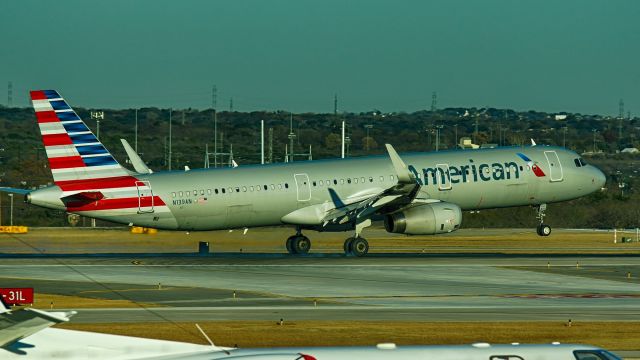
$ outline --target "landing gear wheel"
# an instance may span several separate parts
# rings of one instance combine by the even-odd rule
[[[288,253],[293,255],[297,253],[296,252],[293,246],[293,243],[296,237],[295,234],[294,236],[290,236],[286,241],[286,248],[288,252]]]
[[[369,249],[369,245],[366,239],[359,237],[352,240],[350,246],[351,254],[352,254],[357,257],[362,257],[366,255],[368,253]]]
[[[311,244],[310,240],[305,236],[295,236],[295,237],[291,244],[292,244],[292,248],[296,253],[301,254],[306,254],[310,251]]]
[[[343,248],[344,250],[345,255],[350,255],[351,251],[351,245],[354,239],[355,238],[351,237],[345,240]]]
[[[537,228],[537,233],[539,236],[543,236],[545,237],[550,235],[551,233],[551,228],[549,225],[545,224],[540,224]]]

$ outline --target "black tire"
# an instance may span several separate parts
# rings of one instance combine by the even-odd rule
[[[307,254],[309,251],[311,247],[311,243],[309,239],[305,236],[296,236],[294,240],[292,242],[292,247],[294,251],[298,254]]]
[[[536,231],[537,235],[542,236],[543,236],[541,230],[541,228],[542,224],[541,224],[536,227]]]
[[[545,237],[550,235],[551,233],[551,228],[550,226],[545,224],[541,224],[540,227],[540,235]]]
[[[353,240],[350,245],[351,250],[351,254],[352,254],[357,257],[362,257],[366,255],[368,253],[369,249],[369,245],[366,239],[359,237],[354,239]]]
[[[355,238],[350,237],[345,240],[343,248],[344,250],[345,255],[350,255],[351,253],[351,245],[354,239]]]
[[[296,236],[290,236],[286,241],[286,248],[288,252],[288,253],[293,255],[296,254],[295,250],[293,246],[294,238],[295,240]]]

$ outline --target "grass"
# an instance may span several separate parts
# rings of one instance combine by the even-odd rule
[[[154,235],[132,234],[127,229],[117,228],[108,230],[83,228],[39,229],[30,229],[30,233],[16,235],[0,234],[0,240],[4,253],[32,253],[41,251],[47,253],[159,253],[163,252],[192,253],[197,251],[198,242],[205,241],[210,242],[211,252],[285,252],[284,240],[293,233],[292,229],[285,227],[250,229],[245,236],[241,230],[231,232],[225,231],[193,232],[189,234],[183,232],[161,231]],[[432,236],[407,236],[387,233],[379,227],[373,227],[366,230],[364,234],[371,246],[370,252],[423,252],[436,253],[495,252],[511,254],[535,253],[579,253],[584,254],[605,253],[619,253],[640,254],[640,243],[613,244],[613,233],[598,231],[576,231],[556,229],[550,237],[538,237],[533,229],[463,229],[454,233]],[[346,233],[327,233],[307,232],[313,243],[312,252],[342,252],[343,241],[350,234]],[[635,237],[635,234],[624,234],[624,236]]]
[[[66,309],[99,308],[128,308],[151,307],[156,307],[159,305],[137,303],[126,300],[111,300],[72,296],[48,294],[36,293],[34,296],[34,303],[32,307],[45,310],[54,309]]]
[[[383,342],[394,342],[399,345],[438,344],[467,344],[477,342],[504,343],[518,342],[523,343],[549,343],[553,341],[588,344],[616,350],[637,350],[640,343],[640,322],[574,322],[570,328],[565,323],[555,322],[430,322],[302,321],[286,322],[281,326],[274,322],[262,321],[236,321],[232,322],[203,322],[199,324],[208,335],[217,345],[242,347],[319,346],[373,345]],[[198,332],[193,323],[144,323],[78,324],[70,323],[57,326],[63,328],[123,335],[206,344],[205,340]]]

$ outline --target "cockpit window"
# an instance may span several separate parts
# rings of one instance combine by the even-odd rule
[[[577,351],[574,351],[574,355],[577,360],[622,360],[619,357],[607,351],[603,350],[581,350]]]
[[[579,161],[582,166],[586,166],[587,164],[585,160],[581,158],[579,158]]]
[[[576,158],[575,160],[574,158],[574,162],[576,166],[576,167],[580,167],[582,166],[580,162],[580,159]]]

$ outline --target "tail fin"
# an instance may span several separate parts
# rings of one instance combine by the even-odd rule
[[[40,90],[30,92],[33,105],[46,151],[55,184],[69,184],[86,180],[102,179],[129,176],[128,170],[121,166],[56,90]]]

